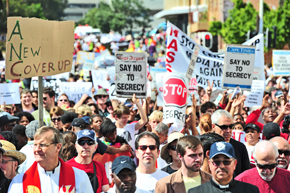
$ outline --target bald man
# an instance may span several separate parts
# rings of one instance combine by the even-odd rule
[[[288,166],[289,168],[290,151],[290,146],[287,140],[286,140],[282,137],[278,136],[280,137],[275,137],[270,140],[273,144],[277,147],[279,154],[277,161],[277,167],[284,169],[288,169],[289,170]]]
[[[285,193],[289,192],[290,176],[290,172],[275,166],[277,166],[276,160],[279,155],[277,147],[273,143],[269,141],[259,141],[255,146],[253,154],[256,163],[256,167],[246,171],[239,175],[235,178],[236,180],[256,185],[261,193],[268,193],[272,192],[281,193]]]

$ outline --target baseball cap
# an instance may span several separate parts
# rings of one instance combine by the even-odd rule
[[[34,133],[35,135],[36,131],[39,127],[39,122],[38,120],[34,120],[32,121],[26,126],[25,133],[28,138],[33,139],[34,137]]]
[[[278,124],[276,123],[270,122],[272,123],[266,123],[263,128],[263,134],[268,140],[276,136],[280,136],[280,128]]]
[[[129,102],[125,102],[124,105],[124,106],[128,106],[126,107],[130,108],[134,105],[133,104]]]
[[[90,117],[88,116],[83,116],[82,119],[84,120],[86,124],[90,124]]]
[[[15,121],[19,120],[19,118],[11,115],[12,114],[10,114],[6,112],[1,112],[0,115],[0,126],[3,126]]]
[[[282,96],[283,96],[283,92],[280,90],[279,90],[275,93],[275,97],[278,98]]]
[[[161,158],[167,162],[167,163],[171,163],[172,162],[172,158],[167,149],[168,149],[169,144],[175,140],[178,140],[179,138],[184,136],[184,134],[178,132],[175,132],[171,133],[168,137],[168,143],[161,148]]]
[[[85,137],[89,138],[95,141],[95,132],[91,130],[85,129],[80,131],[79,131],[75,134],[77,134],[77,140],[78,140]]]
[[[130,171],[135,171],[137,166],[136,165],[134,161],[130,157],[126,156],[120,156],[118,157],[113,161],[112,166],[112,172],[113,172],[117,175],[118,175],[120,171],[126,168],[132,170]]]
[[[255,130],[259,133],[260,131],[260,129],[256,124],[250,123],[248,124],[244,127],[244,131],[246,131],[247,128],[251,128]]]
[[[230,158],[236,158],[235,156],[235,152],[233,147],[230,143],[226,142],[217,142],[213,144],[212,145],[210,149],[210,159],[216,156],[217,155],[222,154]]]
[[[74,118],[72,124],[70,125],[82,128],[86,128],[86,122],[81,118]]]

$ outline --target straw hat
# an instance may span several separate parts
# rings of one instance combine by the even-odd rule
[[[167,163],[171,163],[172,162],[172,158],[170,154],[169,156],[168,150],[167,150],[170,143],[174,141],[174,140],[178,140],[179,138],[184,136],[184,134],[177,132],[173,132],[175,133],[171,133],[168,137],[168,143],[161,148],[161,158],[167,162]]]
[[[23,163],[26,159],[26,155],[16,150],[16,147],[11,143],[5,140],[0,140],[0,141],[2,145],[2,146],[6,152],[3,155],[12,157],[18,160],[19,161],[19,165]]]

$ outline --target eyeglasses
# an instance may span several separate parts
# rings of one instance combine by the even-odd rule
[[[63,102],[63,101],[66,102],[69,100],[65,99],[61,99],[58,101]]]
[[[37,144],[33,144],[35,149],[36,148],[38,147],[42,149],[43,148],[45,148],[51,145],[52,144],[57,144],[57,142],[52,142],[54,143],[41,144],[43,143]]]
[[[214,124],[217,126],[221,129],[223,130],[227,130],[228,128],[233,129],[234,125],[235,124],[226,125],[222,125]]]
[[[10,161],[16,161],[14,160],[6,160],[2,159],[2,164],[6,164]]]
[[[43,100],[46,101],[47,99],[47,97],[43,97]]]
[[[148,148],[152,151],[158,148],[156,147],[158,146],[154,145],[145,146],[147,145],[142,145],[137,148],[143,151],[147,150],[147,148]]]
[[[168,149],[175,151],[176,151],[176,145],[172,145],[174,146],[168,146]]]
[[[89,145],[90,146],[95,144],[95,141],[91,140],[78,140],[78,144],[81,146],[84,146],[85,144],[86,142],[88,146]]]
[[[60,121],[60,117],[56,118],[51,118],[51,121],[54,122],[57,120],[58,121]]]
[[[278,150],[279,154],[280,155],[284,154],[285,156],[289,156],[290,155],[290,151],[288,150]]]
[[[261,169],[270,169],[270,170],[275,168],[277,165],[277,163],[269,164],[264,164],[266,165],[259,164],[256,162],[257,167]]]
[[[231,164],[234,159],[229,159],[231,160],[222,160],[224,161],[218,160],[212,160],[213,165],[216,166],[220,166],[221,163],[223,163],[223,165],[227,166]]]
[[[108,96],[106,95],[99,95],[96,97],[101,98],[106,98]]]

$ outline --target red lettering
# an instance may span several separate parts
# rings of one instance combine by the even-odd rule
[[[70,60],[65,60],[65,63],[64,70],[66,70],[66,66],[69,65],[70,65]]]
[[[17,61],[19,62],[15,62],[11,67],[10,72],[12,76],[16,76],[17,77],[22,75],[20,74],[14,73],[13,68],[17,65],[15,64],[23,63],[23,61]]]
[[[45,72],[46,64],[47,63],[42,63],[42,73],[45,73],[46,71]]]
[[[48,71],[49,73],[51,68],[54,72],[55,70],[53,67],[53,63],[51,62],[49,62],[49,67]]]
[[[172,32],[173,32],[175,37],[179,36],[178,35],[178,30],[174,30],[174,32],[172,28],[171,27],[170,36],[172,36]]]
[[[169,63],[170,63],[174,62],[175,58],[174,60],[175,53],[170,51],[168,52],[167,53],[166,62]]]
[[[170,43],[167,48],[168,49],[172,48],[173,49],[176,51],[178,51],[177,46],[177,44],[176,39],[173,39]]]
[[[35,70],[37,74],[41,63],[39,63],[37,70],[35,64],[33,64],[33,65],[35,69]]]
[[[24,68],[24,72],[25,74],[29,74],[31,71],[31,66],[28,65],[28,66],[27,66]],[[29,66],[29,69],[28,73],[26,70],[26,68],[27,70]]]

